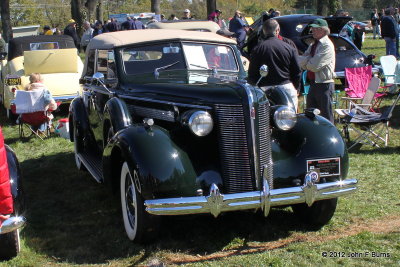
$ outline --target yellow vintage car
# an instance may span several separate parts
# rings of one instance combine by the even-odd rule
[[[50,91],[54,99],[62,103],[68,103],[80,93],[81,89],[79,82],[83,68],[83,64],[78,54],[78,52],[71,37],[64,35],[41,35],[39,36],[32,36],[20,37],[10,40],[7,53],[2,53],[0,59],[1,76],[0,83],[0,101],[6,110],[8,119],[13,117],[10,106],[14,99],[16,90],[23,90],[29,82],[29,75],[32,73],[41,73],[44,80],[43,82]]]

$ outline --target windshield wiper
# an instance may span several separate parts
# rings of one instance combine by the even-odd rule
[[[212,70],[213,72],[213,74],[217,74],[217,71],[216,66],[212,66],[212,68],[209,68],[204,66],[193,64],[188,64],[192,66],[201,68],[207,70]]]
[[[159,71],[167,69],[179,63],[181,61],[177,61],[173,63],[168,65],[156,68],[154,71],[155,78],[158,78],[159,76]]]

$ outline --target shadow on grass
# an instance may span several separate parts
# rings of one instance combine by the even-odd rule
[[[131,257],[131,264],[135,265],[148,259],[159,250],[180,251],[190,254],[207,254],[219,251],[232,245],[238,245],[242,248],[249,241],[269,241],[276,240],[289,236],[292,231],[308,231],[307,226],[300,224],[289,209],[280,209],[272,210],[270,215],[266,220],[260,213],[244,212],[238,212],[223,214],[217,218],[207,215],[168,217],[163,218],[159,237],[152,245],[136,245],[129,241],[124,232],[118,196],[113,195],[109,189],[102,185],[95,182],[88,173],[77,171],[74,165],[74,157],[72,153],[61,153],[35,159],[30,159],[21,163],[24,179],[24,186],[27,206],[26,213],[28,224],[22,232],[26,246],[39,253],[55,259],[60,262],[66,262],[80,264],[106,263],[114,259]]]

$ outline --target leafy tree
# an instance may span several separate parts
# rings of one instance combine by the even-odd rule
[[[2,29],[3,33],[2,37],[7,43],[12,37],[12,31],[10,15],[10,4],[9,0],[2,0],[0,4],[1,14]]]
[[[335,12],[339,9],[341,9],[341,1],[339,0],[329,0],[328,3],[328,14],[332,15],[336,13]]]
[[[364,0],[362,5],[364,9],[365,8],[368,9],[375,8],[376,6],[376,1],[374,0]]]

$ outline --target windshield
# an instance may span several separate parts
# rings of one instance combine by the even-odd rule
[[[238,66],[233,51],[231,47],[219,44],[187,43],[172,42],[167,43],[126,48],[122,49],[122,57],[124,70],[127,75],[131,75],[147,73],[153,73],[160,70],[187,70],[210,70],[233,71],[238,71]]]

